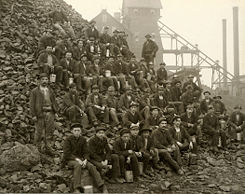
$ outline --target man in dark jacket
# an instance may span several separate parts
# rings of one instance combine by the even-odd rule
[[[108,143],[107,139],[105,135],[105,130],[107,130],[103,127],[97,127],[96,130],[96,134],[90,139],[88,143],[89,145],[90,155],[91,161],[97,168],[101,173],[104,168],[107,172],[111,167],[112,171],[112,179],[109,181],[112,183],[124,183],[125,181],[124,179],[120,178],[121,174],[119,162],[119,156],[116,154],[112,154],[111,150]]]
[[[88,161],[89,159],[89,152],[87,142],[85,138],[81,136],[81,128],[80,124],[76,123],[71,126],[72,131],[72,135],[66,138],[63,149],[64,153],[63,160],[63,165],[68,164],[68,166],[74,169],[73,174],[74,182],[73,186],[76,194],[78,192],[80,193],[82,188],[81,187],[81,176],[83,169],[87,169],[101,192],[106,193],[108,193],[107,189],[101,176],[94,165]]]
[[[223,115],[225,112],[226,111],[225,104],[221,101],[222,97],[218,95],[219,96],[214,96],[213,99],[212,106],[214,107],[214,111],[217,116]]]
[[[204,116],[203,121],[203,132],[207,134],[209,136],[210,140],[211,147],[210,149],[215,152],[219,152],[217,147],[219,142],[219,120],[217,116],[215,115],[214,111],[214,107],[211,105],[209,105],[208,108],[208,113]]]
[[[46,46],[46,50],[40,54],[37,60],[37,63],[40,69],[40,73],[45,73],[49,76],[51,74],[55,74],[56,76],[56,81],[57,83],[61,83],[62,77],[62,68],[59,63],[58,59],[56,57],[52,52],[52,46],[48,45]]]
[[[123,124],[124,126],[129,128],[131,125],[132,124],[136,124],[140,125],[139,124],[143,119],[138,110],[138,108],[139,104],[135,102],[131,102],[130,107],[130,108],[125,114],[124,116],[123,114]]]
[[[166,64],[163,62],[164,63],[160,63],[160,66],[158,70],[157,71],[157,83],[159,83],[165,80],[167,80],[167,70],[165,68]]]
[[[159,127],[157,130],[153,131],[152,136],[153,139],[155,144],[155,148],[157,148],[158,149],[159,157],[163,159],[172,167],[175,169],[178,174],[183,175],[183,171],[181,168],[181,161],[180,152],[178,146],[176,146],[174,141],[170,134],[170,133],[167,127],[167,122],[166,118],[163,117],[159,122]],[[172,156],[173,153],[174,159]]]
[[[172,137],[175,141],[175,142],[178,146],[180,150],[185,150],[185,151],[189,149],[193,150],[193,143],[189,134],[183,126],[181,126],[181,120],[180,116],[176,115],[173,119],[173,127],[170,128],[170,133]]]
[[[231,113],[230,118],[230,122],[232,127],[236,134],[236,138],[234,138],[238,141],[245,140],[245,116],[241,111],[242,107],[240,105],[236,105],[234,108],[234,111]]]
[[[198,100],[200,96],[202,91],[201,88],[196,85],[197,84],[193,82],[194,76],[192,75],[190,75],[189,74],[188,79],[183,85],[182,91],[183,93],[186,92],[187,88],[187,86],[191,85],[193,89],[193,94]]]
[[[142,52],[142,56],[148,64],[151,60],[151,62],[154,62],[154,59],[156,55],[157,50],[158,52],[158,47],[156,43],[152,40],[151,41],[151,36],[152,35],[148,34],[144,37],[146,38],[146,41],[143,45]]]
[[[90,27],[86,30],[86,35],[88,39],[91,37],[92,37],[96,40],[99,39],[99,33],[95,26],[96,22],[97,21],[92,20],[90,23]]]
[[[82,128],[87,128],[89,123],[88,118],[85,112],[85,105],[81,99],[80,98],[77,91],[76,85],[74,83],[70,85],[70,87],[69,92],[66,93],[63,100],[64,108],[64,112],[65,114],[68,118],[71,123],[82,123],[80,124],[84,127]]]
[[[209,91],[205,91],[204,93],[203,91],[204,99],[201,101],[200,106],[200,110],[203,115],[205,115],[208,111],[208,106],[212,104],[213,100],[210,96],[211,96],[211,93]]]
[[[140,159],[138,159],[143,161],[143,173],[147,175],[152,176],[152,174],[149,169],[150,169],[150,160],[152,160],[153,166],[156,169],[160,170],[162,169],[158,164],[159,159],[157,149],[154,148],[154,142],[151,136],[150,135],[151,131],[150,127],[146,125],[141,128],[139,132],[139,136],[137,137],[136,142],[135,151],[139,152],[142,155]]]
[[[30,96],[30,108],[32,119],[36,125],[36,129],[34,137],[34,141],[40,151],[43,152],[43,151],[50,155],[54,156],[54,153],[51,147],[51,145],[54,129],[54,123],[55,115],[57,118],[58,106],[55,97],[55,95],[52,89],[48,87],[48,78],[47,74],[43,73],[44,74],[40,74],[40,85],[32,90]],[[44,149],[46,150],[42,150],[42,146],[41,143],[43,139],[45,144]]]
[[[128,164],[129,164],[131,169],[132,169],[134,178],[134,181],[140,181],[139,172],[138,160],[136,155],[134,151],[133,152],[134,147],[134,143],[132,141],[130,137],[130,132],[127,128],[120,130],[120,138],[119,138],[114,142],[113,147],[114,153],[118,154],[119,155],[120,165],[121,174],[124,175],[125,173],[125,165]]]

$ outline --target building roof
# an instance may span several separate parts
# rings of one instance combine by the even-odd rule
[[[108,13],[106,9],[103,9],[97,16],[92,19],[93,20],[97,21],[97,18],[102,17],[103,14],[106,14],[110,19],[115,21],[118,25],[119,26],[126,32],[132,34],[132,33],[126,26],[121,23],[114,17],[109,13]],[[108,24],[109,26],[109,23]]]
[[[123,0],[123,8],[150,8],[161,9],[162,7],[161,1],[159,0]]]

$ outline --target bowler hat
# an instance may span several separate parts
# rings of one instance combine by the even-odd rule
[[[146,38],[150,38],[153,37],[149,34],[146,34],[145,36]]]
[[[178,115],[174,115],[172,122],[173,122],[178,119],[180,118],[180,119],[182,118]]]
[[[204,91],[203,94],[205,95],[207,92],[210,96],[211,94],[212,93],[208,91]]]

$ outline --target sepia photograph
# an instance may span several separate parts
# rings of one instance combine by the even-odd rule
[[[76,193],[191,194],[245,194],[245,29],[245,0],[0,0],[0,193]]]

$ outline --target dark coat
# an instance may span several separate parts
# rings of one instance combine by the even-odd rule
[[[99,33],[97,29],[95,28],[91,29],[93,28],[88,28],[86,31],[86,35],[89,39],[89,37],[94,37],[95,39],[99,39]]]
[[[145,138],[144,140],[143,135],[142,137],[141,135],[137,137],[136,142],[136,146],[135,151],[142,152],[149,152],[149,151],[154,149],[154,142],[152,138],[150,136],[148,139],[147,146],[145,150]]]
[[[189,118],[186,112],[182,114],[181,117],[182,125],[186,128],[188,128],[188,123],[194,124],[194,128],[197,124],[197,122],[198,118],[193,112]]]
[[[85,101],[86,106],[92,106],[94,105],[105,106],[106,104],[104,96],[100,94],[98,94],[98,98],[96,101],[95,94],[91,93],[91,94],[87,96],[86,103]]]
[[[169,129],[171,135],[173,139],[177,142],[177,141],[181,143],[189,142],[191,141],[191,137],[190,136],[184,127],[180,127],[180,135],[179,137],[174,127],[171,127],[170,130]]]
[[[41,118],[45,115],[42,114],[44,113],[43,110],[44,97],[40,89],[40,87],[36,87],[31,91],[30,98],[30,110],[31,114],[34,118],[35,115],[37,118]],[[53,90],[49,88],[50,93],[50,97],[52,105],[52,111],[56,113],[57,111],[58,113],[58,104],[57,104]]]
[[[134,115],[130,112],[132,111],[128,111],[123,115],[123,119],[125,126],[128,126],[129,127],[132,123],[135,124],[142,121],[143,119],[140,113],[137,111],[136,112]]]
[[[46,52],[44,52],[40,54],[37,60],[38,65],[41,67],[46,63],[48,62],[48,53]],[[59,65],[58,59],[57,59],[55,55],[51,54],[50,54],[52,58],[53,62],[53,66],[55,66]]]
[[[111,43],[111,36],[108,34],[102,33],[100,37],[100,43],[104,44]]]
[[[129,109],[129,106],[132,101],[135,101],[135,99],[131,94],[131,100],[128,99],[126,94],[124,94],[120,96],[119,102],[118,106],[119,104],[119,109],[124,110],[125,111]]]
[[[153,55],[151,56],[155,57],[157,50],[158,52],[158,47],[156,43],[152,40],[147,40],[149,41],[144,42],[142,50],[142,57],[144,58],[150,56],[148,55]]]
[[[233,112],[230,116],[230,121],[233,125],[238,126],[240,126],[244,124],[245,120],[245,115],[243,113],[239,112]],[[240,119],[237,119],[237,115],[239,115],[238,118]]]
[[[107,139],[105,137],[102,139],[98,138],[95,134],[88,142],[90,154],[90,158],[99,162],[104,161],[106,159],[110,159],[111,152]]]
[[[153,105],[151,106],[156,106],[160,108],[160,109],[164,109],[168,104],[168,101],[165,95],[163,95],[163,99],[161,99],[159,98],[159,94],[156,94],[153,98],[151,104]]]
[[[70,107],[75,105],[79,107],[79,108],[83,110],[84,109],[84,105],[80,99],[78,94],[77,91],[74,95],[74,98],[71,92],[67,92],[64,97],[63,101],[64,107],[65,110]]]
[[[65,139],[63,149],[64,154],[63,157],[64,163],[66,163],[70,160],[75,160],[73,159],[78,158],[82,160],[87,159],[89,159],[89,153],[88,146],[87,142],[85,138],[81,136],[78,138],[77,138],[73,135],[70,136]]]
[[[173,138],[172,138],[168,129],[158,129],[152,132],[152,136],[154,143],[155,148],[161,149],[165,149],[169,146],[170,146],[174,143]]]
[[[80,71],[78,70],[79,68],[75,60],[71,59],[69,65],[68,64],[65,58],[63,58],[62,60],[61,58],[60,64],[63,68],[64,69],[71,72],[71,73],[75,73],[76,71]]]
[[[218,129],[219,125],[219,120],[217,116],[213,113],[208,113],[204,116],[203,121],[203,129],[206,130],[210,130],[210,131]]]
[[[164,68],[159,68],[156,73],[157,75],[157,81],[159,82],[165,80],[167,80],[167,70]]]
[[[208,103],[204,98],[201,102],[200,105],[200,110],[202,114],[204,114],[208,112],[208,105],[210,105],[214,102],[213,101],[210,97],[210,99]]]
[[[225,107],[224,103],[220,101],[216,100],[212,102],[212,104],[214,108],[215,112],[220,112],[218,113],[223,114],[225,111],[226,110]]]
[[[130,155],[132,155],[128,153],[128,150],[134,150],[134,142],[130,139],[128,143],[127,142],[126,147],[125,149],[125,145],[122,139],[119,136],[118,140],[117,138],[113,145],[113,149],[114,153],[119,154],[117,155],[122,155],[126,157]]]

